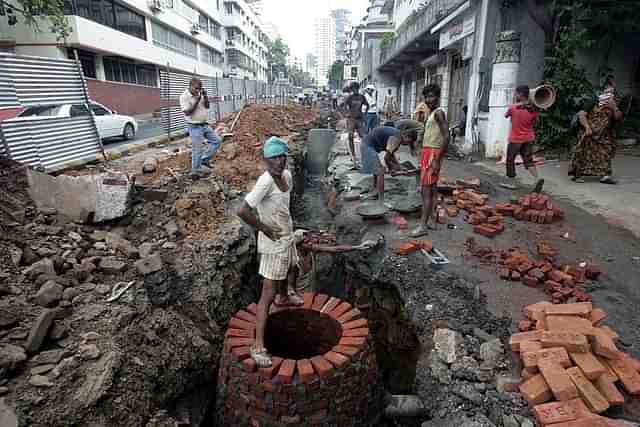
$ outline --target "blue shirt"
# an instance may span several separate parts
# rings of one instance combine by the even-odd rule
[[[386,150],[389,138],[400,135],[401,130],[393,127],[384,126],[378,127],[372,130],[369,135],[367,135],[364,142],[374,148],[375,151],[379,153]]]

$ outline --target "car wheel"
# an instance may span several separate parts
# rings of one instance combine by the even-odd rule
[[[126,140],[132,140],[135,135],[135,131],[134,127],[131,123],[127,123],[124,128],[123,133],[123,138]]]

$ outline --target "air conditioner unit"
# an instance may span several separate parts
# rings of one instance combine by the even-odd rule
[[[159,12],[163,10],[164,9],[164,5],[162,0],[149,0],[148,3],[148,7],[154,12]]]
[[[200,29],[199,25],[194,23],[194,24],[191,25],[191,29],[190,30],[191,34],[195,35],[200,33]]]

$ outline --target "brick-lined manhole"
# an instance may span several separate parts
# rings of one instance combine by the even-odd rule
[[[266,346],[273,356],[273,368],[257,369],[248,352],[254,338],[256,305],[253,304],[237,313],[229,324],[219,370],[217,397],[219,425],[228,426],[371,426],[377,422],[382,412],[383,391],[379,378],[374,351],[368,340],[369,331],[367,321],[359,311],[346,302],[320,294],[305,293],[305,305],[301,308],[285,309],[270,313],[265,336]]]

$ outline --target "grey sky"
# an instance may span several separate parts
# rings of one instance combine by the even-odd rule
[[[369,4],[369,0],[264,0],[264,20],[273,22],[278,28],[283,38],[290,48],[293,55],[304,59],[305,55],[313,50],[314,35],[313,22],[315,17],[327,14],[329,10],[343,8],[352,11],[352,22],[358,23],[365,14]]]

